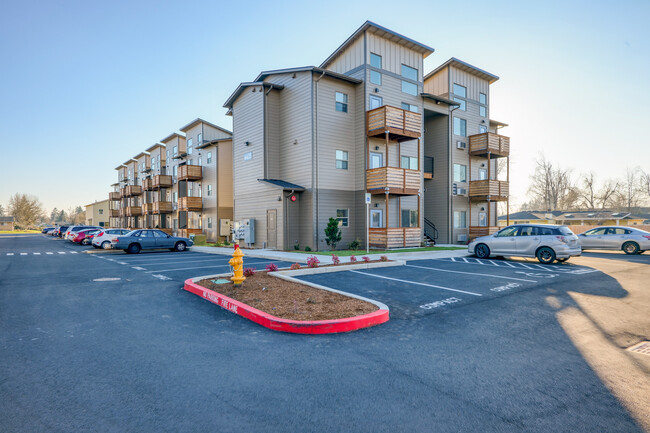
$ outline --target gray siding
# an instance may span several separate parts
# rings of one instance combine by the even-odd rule
[[[448,126],[449,116],[435,115],[425,120],[424,155],[434,157],[434,175],[432,179],[424,181],[425,188],[424,199],[424,216],[435,225],[439,233],[438,243],[449,243],[449,196],[451,192],[450,188],[449,157],[449,130]]]

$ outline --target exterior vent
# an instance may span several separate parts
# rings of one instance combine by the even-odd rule
[[[457,237],[457,241],[460,242],[467,242],[468,236],[467,234],[458,234]]]
[[[457,148],[460,149],[466,149],[467,147],[467,146],[466,142],[457,141]]]
[[[457,195],[464,196],[468,195],[467,194],[467,189],[465,188],[457,188]]]

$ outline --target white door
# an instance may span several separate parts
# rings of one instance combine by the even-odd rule
[[[373,228],[381,228],[383,223],[383,211],[381,210],[371,210],[370,213],[370,227]]]
[[[383,101],[381,97],[370,95],[369,99],[370,105],[370,110],[381,107],[383,105]]]
[[[479,226],[482,227],[487,227],[487,212],[479,212]]]
[[[370,165],[369,167],[370,169],[383,167],[383,154],[374,152],[370,152]]]
[[[480,168],[478,172],[479,176],[479,180],[486,180],[487,178],[487,169],[481,168]]]

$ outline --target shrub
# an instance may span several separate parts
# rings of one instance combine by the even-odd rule
[[[265,268],[267,272],[273,272],[278,271],[278,267],[276,264],[272,263],[267,265],[266,266]]]
[[[254,268],[245,268],[243,271],[244,278],[245,277],[249,277],[253,276],[256,272],[256,269]]]
[[[293,247],[294,247],[294,250],[298,251],[300,250],[300,246],[299,243],[295,243]]]
[[[310,247],[308,246],[306,246],[304,250],[306,252],[310,252],[312,251]]]
[[[370,257],[366,256],[363,256],[362,259],[365,263],[369,263],[370,261]]]
[[[319,263],[320,263],[319,259],[315,256],[311,255],[313,256],[309,256],[307,260],[307,264],[309,268],[317,268]]]
[[[357,262],[357,260],[356,256],[352,255],[350,257],[350,262],[353,262],[351,263]]]
[[[386,255],[382,255],[380,258],[380,261],[384,262],[388,261],[388,257]]]
[[[334,254],[332,254],[332,262],[335,266],[336,265],[340,264],[340,258]]]
[[[361,243],[360,239],[356,238],[358,239],[356,239],[348,244],[348,249],[351,250],[357,250],[359,247]]]
[[[292,270],[296,270],[301,268],[301,265],[299,263],[295,263],[290,266],[291,271]]]
[[[332,217],[330,217],[327,225],[324,230],[326,238],[325,239],[327,245],[332,247],[332,249],[336,249],[337,243],[341,241],[341,231],[339,227],[339,221]]]

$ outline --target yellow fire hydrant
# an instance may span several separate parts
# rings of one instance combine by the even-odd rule
[[[240,286],[245,279],[246,279],[243,275],[243,258],[244,254],[236,243],[234,247],[235,248],[234,252],[232,256],[233,258],[228,261],[233,270],[234,275],[231,279],[235,286]]]

